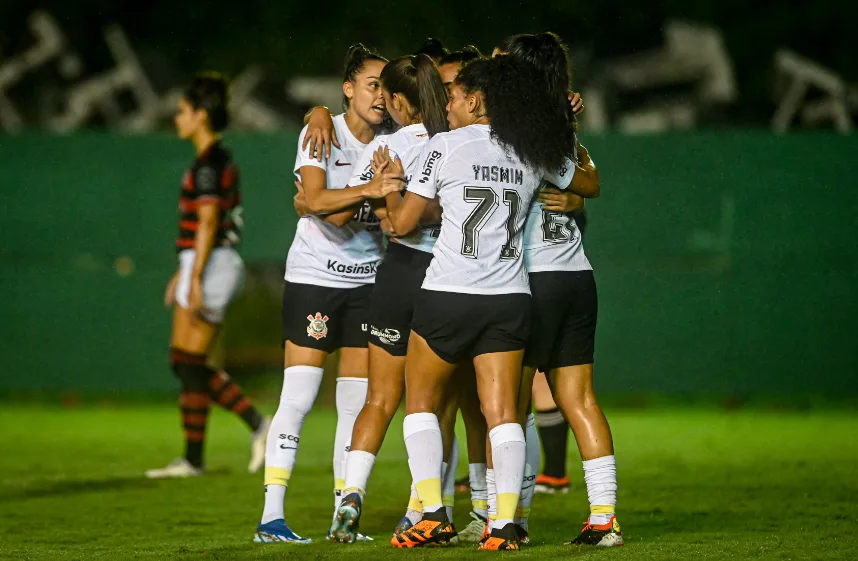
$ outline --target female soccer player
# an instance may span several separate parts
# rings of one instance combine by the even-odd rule
[[[369,386],[368,397],[355,424],[347,460],[345,496],[330,532],[334,540],[348,543],[355,540],[368,479],[390,422],[398,407],[404,390],[405,356],[409,338],[414,304],[431,258],[440,223],[438,202],[428,206],[423,219],[423,226],[406,236],[389,240],[383,263],[379,267],[370,305]],[[418,173],[418,157],[425,143],[434,135],[448,130],[445,110],[447,95],[435,65],[427,55],[402,56],[388,63],[381,72],[380,79],[386,107],[392,118],[401,128],[384,140],[389,152],[401,161],[407,174]],[[365,154],[366,161],[361,161],[349,182],[350,187],[362,185],[373,179],[373,153]],[[386,225],[386,209],[383,205],[377,210],[384,230]],[[400,198],[399,191],[387,195],[392,198]]]
[[[476,371],[478,389],[496,465],[498,496],[498,521],[491,537],[480,546],[484,549],[519,549],[514,520],[524,469],[524,434],[518,421],[517,400],[525,341],[529,334],[530,297],[521,246],[526,206],[540,185],[545,170],[562,168],[573,147],[562,113],[548,96],[544,78],[528,66],[508,57],[471,62],[455,79],[447,109],[451,132],[434,136],[422,151],[419,172],[410,178],[406,195],[399,204],[388,202],[388,218],[395,233],[402,235],[414,229],[430,201],[439,195],[443,209],[442,226],[415,310],[406,362],[406,413],[404,432],[411,470],[423,507],[423,521],[391,539],[395,547],[413,547],[448,540],[454,532],[443,509],[440,477],[443,444],[436,412],[441,409],[447,382],[461,360],[472,360]],[[554,183],[566,186],[565,178],[549,174]]]
[[[210,402],[214,401],[241,417],[253,432],[249,472],[256,472],[263,463],[268,423],[225,372],[211,369],[208,365],[209,354],[230,301],[243,284],[244,264],[235,249],[240,240],[242,226],[238,171],[230,153],[223,145],[220,134],[228,125],[227,98],[228,80],[218,75],[202,75],[195,78],[180,100],[174,120],[179,138],[193,143],[197,157],[184,176],[180,198],[180,218],[177,245],[179,268],[170,281],[165,294],[165,305],[174,307],[170,364],[182,384],[180,403],[186,443],[185,456],[174,461],[164,468],[146,471],[147,478],[156,478],[197,476],[203,473],[203,449]]]
[[[533,299],[532,321],[541,327],[540,333],[534,333],[528,343],[525,364],[546,373],[556,401],[575,434],[582,459],[591,512],[583,531],[572,543],[605,546],[623,545],[623,539],[616,518],[616,471],[611,431],[593,392],[593,359],[597,309],[596,288],[591,265],[585,256],[574,218],[544,208],[545,196],[531,207],[525,234],[525,256]],[[559,105],[563,105],[569,85],[568,72],[568,56],[559,38],[550,32],[536,35],[520,35],[509,37],[500,43],[494,54],[506,53],[528,61],[548,77],[551,94]],[[577,142],[573,179],[567,190],[582,197],[589,198],[599,196],[598,173],[586,149]],[[538,470],[539,455],[538,446],[528,476],[535,476]],[[525,382],[522,402],[529,408],[529,385]],[[568,122],[573,123],[573,115],[567,114]]]
[[[329,353],[340,349],[339,373],[336,396],[338,419],[334,450],[335,508],[339,505],[343,483],[343,459],[355,419],[366,397],[368,303],[378,264],[382,254],[382,243],[378,220],[365,200],[376,183],[345,190],[353,166],[375,134],[385,111],[378,78],[387,60],[358,43],[350,48],[346,56],[343,89],[348,111],[333,118],[340,144],[323,163],[306,149],[298,149],[294,171],[302,183],[305,199],[314,214],[300,217],[286,265],[283,313],[285,360],[284,379],[279,407],[272,421],[265,456],[265,508],[255,536],[257,542],[310,542],[291,531],[284,521],[284,499],[300,440],[300,431],[319,390],[325,361]],[[300,148],[306,132],[306,126],[299,139]],[[345,208],[332,214],[316,215]]]

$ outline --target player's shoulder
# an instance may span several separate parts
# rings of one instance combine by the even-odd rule
[[[432,141],[442,143],[451,151],[476,142],[486,141],[490,141],[490,135],[488,131],[488,127],[483,128],[481,125],[472,125],[463,127],[447,132],[439,133],[433,136]]]
[[[429,135],[424,125],[422,123],[403,127],[389,136],[389,145],[410,145],[422,143],[429,139]]]

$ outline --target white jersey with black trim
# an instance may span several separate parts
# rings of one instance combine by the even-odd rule
[[[290,282],[338,288],[351,288],[361,285],[374,283],[376,270],[383,253],[383,239],[378,220],[368,202],[365,202],[346,225],[341,228],[325,222],[320,216],[307,215],[299,219],[295,235],[287,257],[285,279]],[[341,189],[347,186],[355,165],[368,145],[362,143],[351,133],[342,114],[333,118],[334,126],[341,148],[333,147],[329,159],[319,162],[307,151],[300,148],[307,131],[306,125],[300,134],[294,172],[300,179],[300,168],[306,166],[317,167],[326,171],[326,189]]]
[[[417,172],[419,164],[419,158],[423,148],[429,139],[428,133],[424,125],[420,123],[406,126],[394,133],[385,137],[385,144],[390,151],[391,158],[398,157],[401,161],[405,171],[407,184],[413,174]],[[440,224],[430,226],[420,227],[406,236],[396,238],[396,241],[405,246],[424,252],[431,253],[440,231]],[[358,185],[366,183],[372,179],[373,173],[369,164],[372,160],[372,152],[369,153],[368,162],[366,156],[361,160],[366,163],[358,177],[353,175],[349,185]]]
[[[529,167],[512,154],[508,154],[491,136],[489,125],[471,125],[451,132],[436,134],[424,147],[419,160],[420,165],[409,181],[408,191],[430,199],[439,196],[443,210],[441,232],[433,250],[433,258],[422,287],[430,290],[474,294],[488,294],[531,293],[523,257],[523,231],[528,209],[542,181],[543,174]]]
[[[529,273],[552,271],[572,271],[593,270],[584,252],[581,233],[574,218],[565,213],[544,210],[544,205],[535,199],[529,209],[525,231],[524,252],[526,268]],[[566,190],[574,178],[575,164],[570,160],[554,174],[545,174],[545,185],[555,186],[562,190]]]

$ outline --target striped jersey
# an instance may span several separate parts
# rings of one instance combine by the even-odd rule
[[[240,243],[243,224],[241,214],[242,210],[239,186],[239,174],[230,152],[217,140],[197,157],[192,165],[184,174],[179,201],[179,225],[176,246],[177,251],[193,248],[199,223],[198,206],[211,201],[218,204],[218,228],[216,232],[213,247],[228,246],[235,246]]]

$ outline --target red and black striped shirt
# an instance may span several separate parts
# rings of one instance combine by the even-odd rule
[[[236,246],[240,241],[243,224],[238,169],[232,159],[231,153],[218,141],[213,144],[203,153],[199,155],[183,177],[179,203],[179,231],[176,245],[177,251],[193,248],[195,236],[199,225],[198,205],[208,202],[217,202],[219,210],[218,220],[219,226],[215,236],[214,247],[223,246]]]

